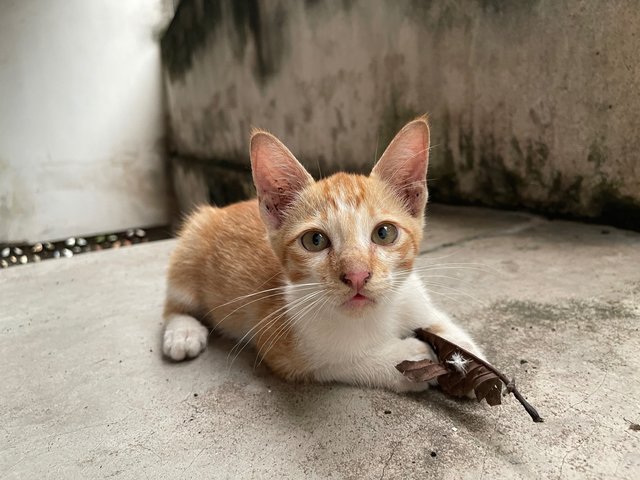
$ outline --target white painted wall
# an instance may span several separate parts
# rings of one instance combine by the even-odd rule
[[[166,22],[169,8],[164,0],[2,0],[0,19],[0,242],[50,240],[139,226],[166,224],[168,219],[163,143],[164,131],[162,89],[158,31]]]

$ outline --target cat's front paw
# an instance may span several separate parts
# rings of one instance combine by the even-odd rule
[[[432,361],[437,362],[437,357],[431,348],[428,344],[416,338],[409,338],[398,341],[393,349],[393,367],[406,360],[413,361],[418,361],[427,359]],[[396,380],[392,388],[399,392],[413,392],[426,390],[430,387],[430,382],[413,382],[397,371]]]
[[[396,355],[402,359],[396,363],[399,363],[404,360],[417,361],[427,359],[438,362],[437,356],[430,346],[426,343],[416,338],[411,337],[402,340],[398,343],[396,349]]]
[[[173,360],[178,361],[195,357],[206,347],[209,332],[207,328],[194,318],[186,315],[175,315],[167,323],[164,333],[163,340],[163,353]]]

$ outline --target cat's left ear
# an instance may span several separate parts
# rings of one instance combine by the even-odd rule
[[[253,179],[257,191],[261,215],[268,226],[276,229],[280,227],[285,216],[286,211],[297,197],[299,192],[314,181],[312,177],[298,161],[285,145],[274,136],[266,132],[259,131],[252,133],[250,150]]]
[[[422,216],[426,205],[427,197],[426,173],[427,173],[430,138],[429,126],[426,117],[421,117],[405,125],[399,133],[393,139],[373,169],[372,175],[388,183],[403,201],[411,215],[415,217]]]

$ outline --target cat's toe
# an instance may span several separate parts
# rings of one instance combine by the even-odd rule
[[[408,338],[402,341],[402,355],[404,355],[403,360],[417,361],[427,359],[434,361],[437,361],[437,357],[431,347],[426,343],[415,338]]]
[[[418,361],[427,359],[433,361],[437,361],[437,357],[429,345],[422,341],[415,338],[408,338],[400,341],[395,352],[395,365],[405,360],[414,361]],[[427,390],[430,386],[430,382],[414,382],[405,377],[399,372],[395,372],[395,383],[392,389],[398,392],[417,392]]]
[[[208,334],[208,329],[195,319],[191,317],[182,316],[178,318],[174,318],[168,323],[164,333],[163,342],[163,353],[172,360],[179,361],[189,358],[195,357],[206,347]]]

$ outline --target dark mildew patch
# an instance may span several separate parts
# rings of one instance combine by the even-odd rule
[[[172,81],[182,78],[186,72],[192,68],[195,56],[211,41],[227,42],[237,61],[242,63],[248,42],[253,42],[255,55],[253,71],[258,80],[262,83],[277,72],[282,62],[282,57],[288,43],[285,38],[288,16],[287,11],[281,4],[269,9],[256,0],[199,0],[182,0],[177,8],[174,18],[164,34],[161,43],[162,61]],[[214,36],[218,30],[227,34],[223,36]]]
[[[525,300],[511,300],[499,301],[478,313],[476,318],[468,320],[472,331],[486,350],[487,357],[497,366],[522,368],[518,376],[523,382],[531,381],[538,375],[549,375],[554,372],[559,375],[587,375],[590,369],[602,370],[615,365],[629,369],[629,352],[636,350],[637,326],[640,321],[640,312],[635,309],[633,302],[613,301],[594,299],[559,299],[548,303]],[[519,361],[523,358],[528,361],[524,365]],[[568,371],[565,365],[574,365]]]
[[[222,18],[222,9],[221,2],[214,0],[204,0],[198,3],[188,0],[184,0],[179,3],[172,21],[161,39],[161,47],[162,63],[167,70],[172,80],[179,78],[192,66],[194,54],[205,46],[208,39],[219,28]]]
[[[620,302],[597,300],[583,300],[569,299],[565,301],[558,301],[550,304],[529,301],[513,300],[495,303],[489,310],[493,326],[506,332],[507,330],[530,331],[537,337],[547,335],[561,336],[570,344],[575,332],[580,331],[590,336],[594,334],[601,336],[603,342],[623,342],[633,334],[634,325],[640,320],[640,316],[630,306]]]
[[[590,301],[572,299],[567,301],[550,304],[527,301],[513,300],[493,304],[493,310],[513,318],[518,318],[523,321],[530,320],[542,323],[565,321],[569,319],[579,319],[589,321],[605,321],[615,319],[628,319],[637,317],[636,313],[629,307],[618,302],[611,302],[594,300]]]

